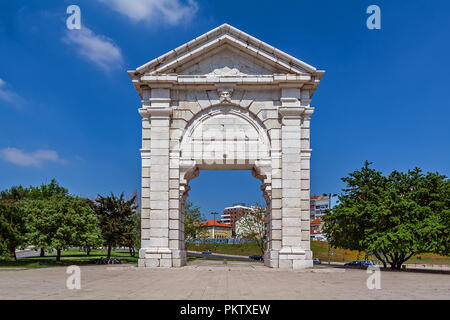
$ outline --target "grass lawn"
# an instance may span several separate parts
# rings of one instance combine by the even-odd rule
[[[255,243],[245,243],[243,244],[216,244],[216,253],[248,256],[262,254]],[[450,257],[442,256],[435,254],[425,253],[427,254],[421,254],[414,256],[405,263],[430,264],[450,265]],[[362,260],[365,256],[364,252],[357,253],[358,251],[347,250],[339,248],[332,248],[333,253],[331,256],[331,262],[349,262],[353,260]],[[319,258],[324,262],[328,262],[328,243],[321,241],[311,241],[311,249],[313,252],[313,257]],[[201,251],[208,249],[214,252],[214,244],[200,244],[197,246],[193,243],[189,243],[187,246],[187,250],[194,251]],[[370,259],[376,260],[375,256]]]
[[[213,253],[221,254],[240,255],[245,256],[258,255],[262,255],[262,254],[256,243],[229,244],[200,244],[197,247],[195,243],[186,243],[186,249],[190,251],[202,251],[208,249]],[[216,250],[213,249],[216,245]]]
[[[88,257],[85,251],[74,249],[70,249],[61,252],[61,261],[56,263],[56,253],[50,253],[43,257],[35,257],[19,258],[17,262],[11,261],[0,261],[0,267],[21,268],[39,268],[61,266],[78,265],[89,264],[91,260],[103,257],[106,258],[107,250],[101,250],[93,249]],[[133,263],[137,264],[138,258],[138,252],[135,257],[131,257],[128,250],[113,250],[111,254],[111,258],[116,258],[121,259],[122,263]]]
[[[219,261],[223,261],[226,260],[222,258],[206,257],[198,257],[188,256],[187,258],[187,262],[202,260],[210,260]],[[226,259],[227,262],[233,262],[231,261],[241,262],[245,262],[247,261],[236,260],[230,259]],[[261,261],[256,261],[252,260],[247,262],[255,263],[264,263]]]
[[[0,268],[43,268],[60,266],[81,265],[90,264],[91,261],[102,257],[106,258],[107,250],[101,250],[93,249],[88,257],[85,251],[74,249],[70,249],[61,252],[61,261],[56,263],[56,253],[46,254],[46,257],[35,257],[19,258],[17,262],[11,261],[0,261]],[[131,257],[128,250],[113,250],[111,254],[111,258],[119,258],[125,264],[138,264],[138,251],[135,257]],[[215,260],[222,261],[224,259],[207,257],[188,257],[186,261],[203,260]],[[231,259],[226,259],[229,261],[234,261]]]
[[[38,257],[19,258],[17,262],[11,261],[0,261],[0,268],[4,267],[9,268],[40,268],[60,266],[77,265],[89,264],[93,260],[106,256],[106,250],[99,250],[95,249],[91,250],[90,256],[87,256],[85,251],[74,249],[62,251],[61,262],[56,262],[56,253],[47,254],[45,257]],[[230,244],[216,244],[216,250],[214,250],[214,244],[200,244],[197,247],[193,242],[186,245],[188,251],[202,251],[209,248],[213,253],[222,254],[239,255],[243,256],[260,255],[261,253],[256,243]],[[405,263],[410,264],[415,263],[418,264],[427,264],[450,265],[450,257],[427,253],[414,256]],[[338,248],[332,248],[333,253],[331,256],[331,262],[348,262],[354,260],[364,259],[364,252],[359,253],[356,251],[346,250]],[[313,252],[313,256],[321,259],[324,263],[328,261],[328,243],[319,241],[311,241],[311,248]],[[131,257],[128,250],[113,250],[110,258],[119,258],[125,264],[137,264],[138,260],[138,252],[135,257]],[[224,260],[222,259],[204,257],[188,257],[188,261],[199,260]],[[376,260],[374,256],[371,260]]]
[[[405,263],[408,264],[415,263],[420,264],[429,264],[450,265],[450,257],[435,254],[427,253],[419,254],[412,257]],[[358,253],[358,251],[346,250],[339,248],[334,248],[330,249],[334,252],[331,256],[331,262],[348,262],[354,260],[361,260],[365,258],[365,253],[363,252]],[[328,243],[320,241],[311,241],[311,248],[313,252],[313,256],[319,258],[324,262],[328,261]],[[377,261],[376,257],[372,256],[369,259]]]

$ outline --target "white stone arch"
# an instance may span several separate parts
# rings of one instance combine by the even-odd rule
[[[196,114],[188,123],[184,129],[184,133],[180,140],[180,159],[187,160],[195,160],[198,166],[204,169],[208,167],[216,167],[236,169],[247,169],[252,167],[255,161],[266,159],[270,159],[271,142],[264,124],[254,115],[249,110],[236,105],[217,105],[209,107]]]
[[[196,114],[189,122],[184,129],[185,131],[180,140],[180,221],[183,221],[184,206],[190,189],[189,181],[199,176],[200,170],[251,170],[253,176],[262,182],[261,188],[266,204],[268,214],[270,210],[271,204],[270,194],[271,184],[270,180],[271,166],[270,153],[271,145],[267,130],[263,123],[247,109],[234,104],[218,104],[207,108]],[[203,152],[202,147],[205,143],[209,143],[208,130],[217,131],[217,129],[234,132],[238,129],[243,129],[236,136],[247,135],[248,140],[232,141],[225,133],[219,137],[224,139],[226,144],[235,142],[235,146],[230,149],[235,150],[251,150],[244,145],[255,143],[257,147],[257,152],[253,154],[236,152],[236,157],[222,158],[223,150],[213,153],[220,156],[204,157],[208,152]],[[239,143],[244,148],[238,148]],[[203,129],[207,125],[207,132]]]
[[[141,248],[139,252],[139,267],[181,267],[187,262],[184,240],[184,205],[189,189],[188,181],[198,176],[201,169],[249,169],[262,183],[261,189],[267,205],[268,225],[268,249],[265,256],[265,264],[269,267],[295,269],[313,266],[309,232],[310,190],[310,118],[314,111],[310,103],[324,72],[261,41],[227,24],[223,24],[201,36],[155,59],[128,73],[143,102],[139,112],[142,117],[142,135]],[[210,126],[211,130],[221,131],[227,127],[254,142],[259,148],[255,154],[230,156],[217,146],[218,152],[210,157],[213,163],[206,163],[209,157],[186,152],[186,148],[196,144],[196,139],[204,137],[203,128],[199,131],[200,126]],[[237,140],[230,143],[236,151],[240,151]]]

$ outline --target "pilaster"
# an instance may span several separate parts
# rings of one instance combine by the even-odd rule
[[[169,247],[169,207],[170,203],[169,198],[169,129],[172,110],[170,104],[170,88],[152,88],[144,87],[142,90],[143,94],[142,107],[139,112],[143,118],[143,133],[142,131],[143,145],[149,148],[141,150],[143,167],[142,178],[142,208],[145,219],[145,227],[142,228],[142,243],[140,251],[140,256],[139,265],[149,267],[172,267],[172,252]]]
[[[282,170],[281,174],[282,178],[281,191],[281,231],[282,235],[281,248],[279,251],[279,268],[295,269],[307,267],[312,267],[312,255],[309,249],[309,219],[309,206],[304,205],[309,202],[309,159],[306,157],[305,149],[309,149],[309,140],[302,140],[304,115],[306,107],[301,104],[301,88],[291,87],[282,87],[281,104],[279,111],[282,123],[281,132],[281,164]],[[308,180],[302,180],[302,177]]]

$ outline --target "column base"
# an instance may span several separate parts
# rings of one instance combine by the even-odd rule
[[[161,268],[181,267],[186,265],[186,250],[177,250],[166,248],[141,248],[139,251],[138,267],[150,268],[163,267]]]
[[[278,268],[279,266],[279,251],[275,250],[267,250],[264,255],[264,265],[271,268]]]
[[[280,250],[269,250],[265,252],[264,259],[264,265],[268,267],[274,268],[285,269],[298,269],[311,268],[313,267],[312,252],[311,250],[306,250],[299,248],[295,248],[287,247]]]
[[[281,269],[298,269],[311,268],[313,267],[312,252],[311,250],[307,250],[299,248],[291,247],[287,247],[281,249],[278,254],[279,254],[278,267]]]

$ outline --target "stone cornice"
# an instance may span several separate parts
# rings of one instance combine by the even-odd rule
[[[313,84],[315,79],[309,74],[302,74],[298,75],[294,74],[273,74],[268,75],[239,75],[233,76],[225,75],[219,76],[221,75],[144,75],[132,77],[133,83],[138,83],[141,85],[147,85],[150,87],[170,87],[170,85],[191,84],[224,84],[228,83],[241,84],[264,84],[268,83],[280,85],[280,87],[293,86],[301,87],[305,83]]]
[[[169,107],[165,108],[152,107],[148,108],[139,108],[138,110],[140,115],[144,118],[148,118],[157,116],[158,117],[169,117],[172,113],[172,111],[173,109]]]
[[[136,89],[142,97],[142,90],[144,87],[153,88],[169,88],[176,89],[177,87],[194,86],[213,86],[217,87],[232,86],[271,86],[279,88],[295,87],[300,88],[304,87],[314,91],[318,84],[314,82],[313,77],[308,74],[301,75],[287,74],[274,74],[272,75],[243,75],[235,76],[203,75],[145,75],[132,77],[132,82]]]
[[[309,117],[313,114],[314,110],[314,108],[296,107],[280,107],[278,110],[281,116],[285,117],[286,118],[294,118],[305,117]]]

